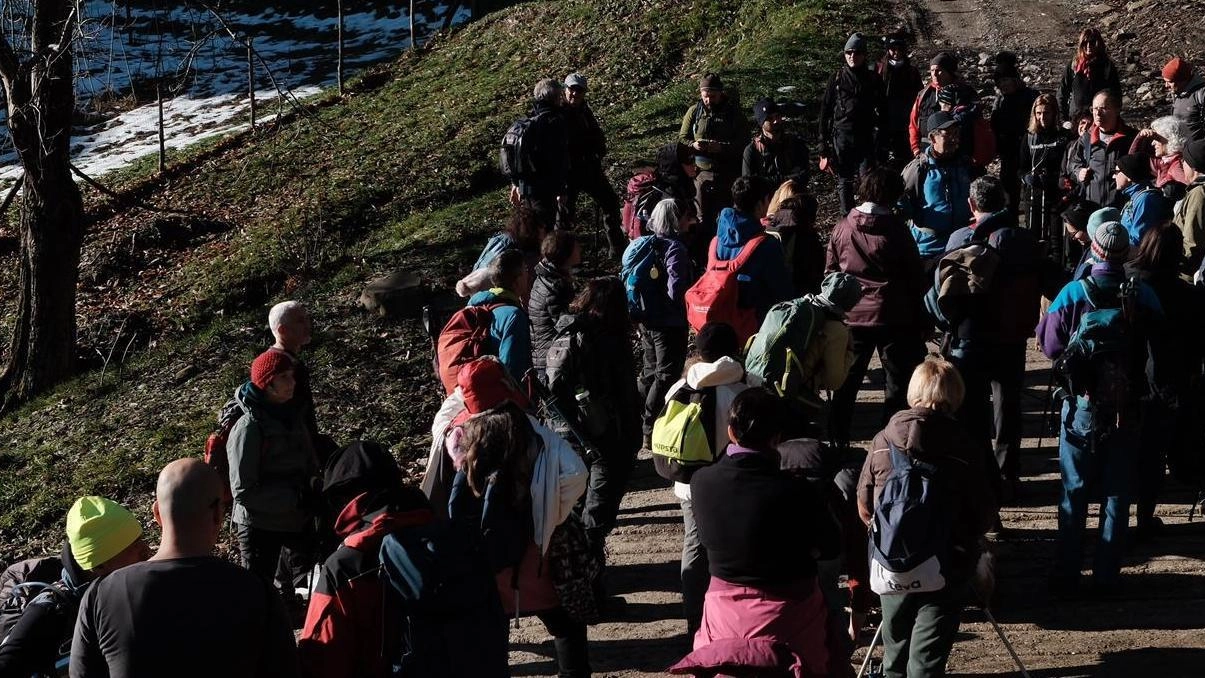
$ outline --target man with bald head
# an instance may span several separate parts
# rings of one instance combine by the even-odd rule
[[[214,676],[251,677],[299,675],[295,646],[284,606],[273,587],[252,573],[212,555],[223,521],[222,489],[218,473],[198,459],[181,459],[168,464],[159,475],[153,513],[163,532],[159,551],[148,561],[123,568],[93,584],[82,601],[71,652],[70,675],[74,678],[131,678],[145,676]]]

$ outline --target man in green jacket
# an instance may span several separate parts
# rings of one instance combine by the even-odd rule
[[[736,100],[725,92],[721,78],[712,72],[700,78],[700,100],[689,108],[683,118],[679,134],[681,143],[690,147],[695,152],[695,163],[699,170],[695,178],[696,202],[699,223],[691,243],[691,255],[697,260],[706,259],[706,249],[715,233],[718,212],[731,203],[731,184],[740,174],[741,154],[750,137],[748,123]]]
[[[1197,140],[1189,143],[1182,152],[1181,162],[1184,175],[1189,184],[1188,190],[1184,198],[1175,204],[1173,222],[1182,232],[1188,271],[1196,271],[1205,256],[1205,140]]]

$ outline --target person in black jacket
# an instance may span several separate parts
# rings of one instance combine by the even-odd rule
[[[1036,238],[1047,243],[1047,251],[1056,262],[1064,263],[1070,255],[1069,250],[1078,251],[1078,247],[1069,247],[1064,241],[1060,215],[1064,185],[1070,185],[1070,177],[1064,176],[1064,160],[1074,136],[1072,132],[1063,128],[1059,121],[1057,101],[1052,94],[1041,94],[1033,103],[1025,136],[1019,147],[1017,173],[1025,206],[1026,226]]]
[[[531,325],[532,363],[538,376],[543,379],[549,345],[556,336],[556,323],[567,310],[573,298],[573,269],[581,263],[581,246],[574,234],[564,231],[557,231],[545,237],[541,246],[542,260],[536,265],[528,303],[528,315]]]
[[[783,129],[783,119],[778,104],[771,99],[761,99],[754,104],[753,114],[759,131],[743,151],[742,176],[758,176],[764,178],[770,192],[787,180],[794,180],[806,185],[809,172],[810,154],[806,142],[801,138]]]
[[[854,208],[854,187],[858,177],[874,164],[878,151],[879,136],[886,127],[886,103],[882,81],[878,74],[868,66],[865,40],[860,33],[854,33],[847,41],[844,52],[845,64],[831,77],[822,101],[820,119],[821,169],[831,167],[837,176],[838,193],[842,215]]]
[[[533,119],[523,138],[524,159],[532,164],[531,176],[512,179],[510,201],[513,206],[525,205],[535,213],[543,228],[550,230],[562,224],[561,205],[568,193],[569,149],[567,126],[561,110],[563,100],[560,83],[553,79],[545,78],[537,82],[533,91],[534,104],[529,117]]]
[[[1097,28],[1086,28],[1081,32],[1073,60],[1066,66],[1057,94],[1062,120],[1069,120],[1071,115],[1078,111],[1089,108],[1093,105],[1093,98],[1102,91],[1107,90],[1116,98],[1118,110],[1122,104],[1122,93],[1118,69],[1108,55],[1108,51],[1103,37]]]
[[[1114,180],[1115,169],[1121,157],[1128,154],[1137,132],[1121,118],[1121,98],[1107,89],[1097,94],[1092,100],[1092,110],[1093,123],[1080,137],[1080,156],[1069,158],[1068,166],[1074,173],[1074,180],[1080,187],[1080,196],[1106,207],[1120,207],[1124,204],[1126,196],[1118,189]]]
[[[917,96],[924,86],[924,81],[917,67],[912,63],[908,50],[908,36],[898,31],[884,38],[886,51],[878,66],[878,72],[883,82],[887,110],[886,115],[887,123],[882,135],[882,146],[886,154],[886,162],[900,171],[913,156],[909,146],[908,129],[911,110]]]
[[[569,164],[568,191],[565,197],[565,214],[571,224],[575,220],[578,195],[584,193],[592,197],[604,214],[605,230],[611,257],[615,259],[622,250],[625,244],[622,232],[621,202],[602,168],[602,160],[607,154],[606,138],[594,113],[586,100],[588,88],[587,79],[577,72],[566,77],[564,84],[564,103],[562,112],[565,119],[568,144]]]
[[[1009,208],[1014,215],[1018,215],[1021,194],[1017,163],[1020,149],[1026,134],[1032,106],[1039,93],[1025,84],[1016,63],[1016,55],[1010,52],[1001,52],[996,57],[996,64],[993,71],[993,79],[999,94],[993,106],[990,121],[1000,160],[1000,177],[1008,194]]]

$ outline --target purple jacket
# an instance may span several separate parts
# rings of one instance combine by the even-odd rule
[[[1046,315],[1040,321],[1037,328],[1038,344],[1046,356],[1052,359],[1058,358],[1063,353],[1083,314],[1092,309],[1083,285],[1080,280],[1073,280],[1062,289],[1051,304]],[[1149,327],[1149,321],[1162,319],[1163,311],[1158,298],[1146,283],[1139,281],[1137,300],[1140,327]],[[1100,263],[1092,266],[1090,275],[1105,287],[1115,287],[1125,281],[1126,275],[1122,264]]]
[[[863,287],[862,298],[846,316],[849,327],[889,327],[899,329],[919,329],[924,312],[922,302],[926,286],[926,280],[916,243],[903,220],[893,214],[869,214],[853,209],[833,230],[828,245],[826,268],[828,272],[841,271],[856,277]]]

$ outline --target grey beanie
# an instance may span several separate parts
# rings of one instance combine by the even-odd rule
[[[866,42],[862,34],[855,32],[848,39],[843,50],[846,52],[866,52]]]
[[[1087,222],[1086,230],[1090,238],[1094,235],[1098,227],[1107,222],[1120,222],[1121,218],[1121,212],[1116,208],[1110,207],[1106,207],[1097,210],[1090,215]]]
[[[859,280],[853,275],[842,272],[834,272],[827,275],[823,280],[819,296],[829,301],[833,307],[840,310],[842,314],[847,313],[861,300],[863,289]]]
[[[1121,223],[1114,221],[1102,223],[1092,236],[1091,251],[1096,259],[1103,262],[1122,263],[1128,258],[1130,247],[1129,234]]]

